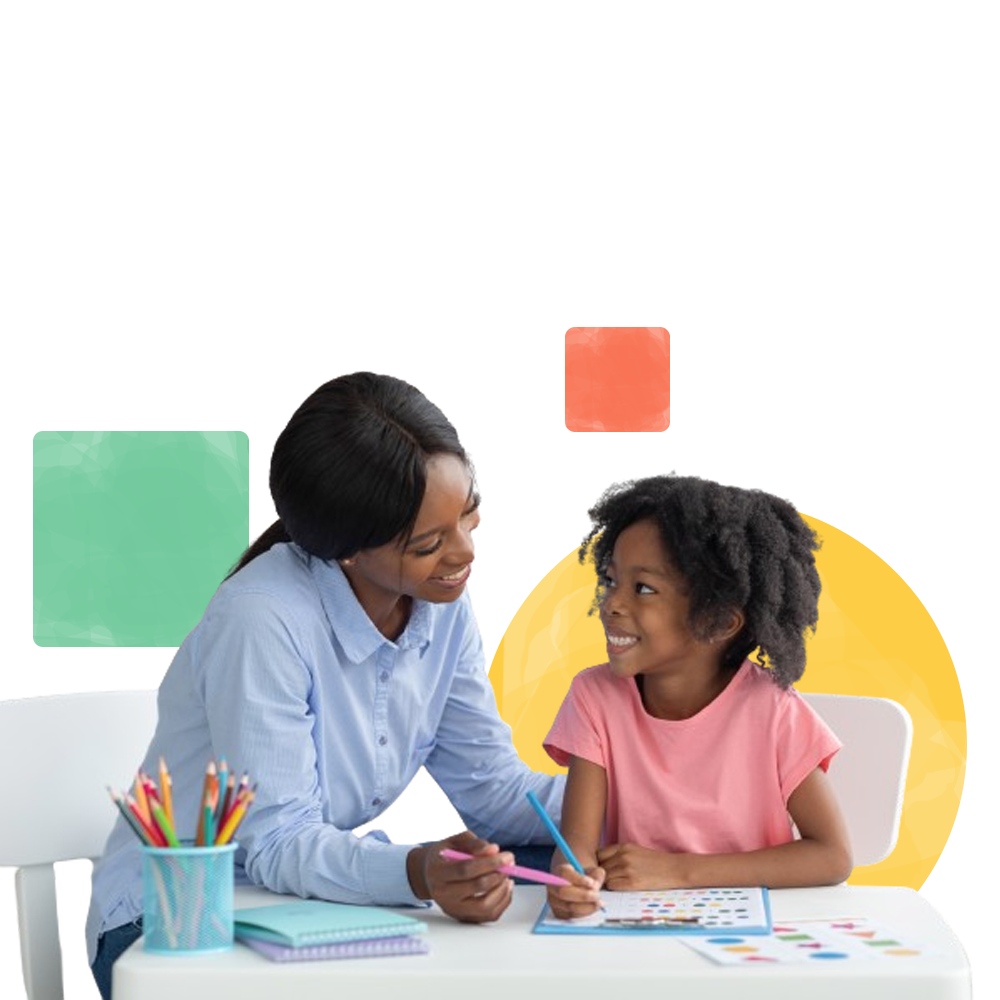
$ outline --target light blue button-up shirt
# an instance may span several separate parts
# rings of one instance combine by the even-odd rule
[[[516,756],[509,728],[499,717],[486,672],[481,641],[467,593],[449,604],[415,602],[407,627],[395,642],[384,637],[366,616],[338,564],[313,558],[293,544],[278,544],[220,586],[199,623],[179,649],[159,688],[157,729],[141,767],[155,776],[162,755],[173,777],[173,805],[179,838],[193,838],[206,763],[224,758],[232,770],[249,773],[258,793],[238,832],[237,874],[277,892],[349,902],[395,905],[419,903],[407,880],[405,860],[413,845],[393,845],[380,830],[358,837],[350,831],[380,815],[400,794],[424,764],[470,828],[479,835],[505,845],[543,843],[549,839],[524,796],[532,788],[558,821],[565,780],[531,772]],[[94,962],[98,934],[142,915],[140,854],[136,836],[120,818],[95,869],[87,933],[89,960]]]

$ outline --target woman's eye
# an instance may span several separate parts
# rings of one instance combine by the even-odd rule
[[[442,539],[439,538],[437,542],[431,547],[412,550],[412,554],[416,556],[428,556],[433,554],[438,551],[443,543]]]

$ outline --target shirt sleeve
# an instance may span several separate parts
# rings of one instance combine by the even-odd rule
[[[528,790],[532,790],[557,824],[560,820],[565,777],[536,773],[521,761],[513,744],[510,727],[501,719],[485,666],[481,637],[469,606],[462,611],[464,619],[456,638],[451,686],[426,766],[470,829],[481,837],[507,846],[551,842],[551,838],[525,797]]]
[[[819,716],[798,693],[791,688],[787,693],[778,717],[777,750],[780,790],[785,803],[803,780],[818,767],[826,772],[833,757],[842,745],[840,741]]]
[[[586,691],[588,677],[586,672],[573,678],[569,690],[543,743],[545,750],[560,766],[568,766],[571,757],[578,757],[607,768],[606,757],[600,727],[590,706]]]
[[[324,821],[313,732],[315,717],[310,705],[311,673],[294,637],[294,612],[271,595],[242,593],[237,601],[226,602],[205,616],[195,653],[213,749],[246,770],[257,784],[256,798],[239,829],[238,841],[248,879],[273,891],[345,902],[396,905],[424,905],[412,892],[406,873],[406,858],[411,846],[390,844],[381,833],[359,837]]]

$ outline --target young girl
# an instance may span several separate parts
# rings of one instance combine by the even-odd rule
[[[551,756],[569,770],[562,817],[562,834],[588,875],[578,875],[557,851],[552,867],[573,885],[548,891],[553,913],[562,918],[583,916],[598,908],[600,888],[627,890],[739,885],[796,886],[838,883],[853,867],[846,828],[824,772],[841,743],[790,686],[804,672],[804,630],[815,627],[820,584],[813,560],[817,537],[788,502],[764,493],[671,474],[611,487],[589,513],[594,526],[580,547],[581,563],[590,551],[598,574],[597,604],[607,639],[608,662],[577,674],[544,745]],[[746,658],[757,649],[757,663]]]

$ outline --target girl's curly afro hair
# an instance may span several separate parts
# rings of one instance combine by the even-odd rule
[[[807,629],[815,630],[820,583],[813,555],[821,543],[791,503],[762,491],[720,485],[713,481],[670,474],[612,485],[589,512],[593,526],[578,550],[581,563],[591,554],[598,574],[597,603],[603,598],[603,582],[618,535],[631,524],[648,519],[657,525],[671,563],[686,582],[693,633],[706,640],[726,622],[733,609],[743,612],[744,628],[728,643],[721,664],[734,671],[754,649],[762,666],[766,655],[774,681],[785,688],[801,677],[805,664],[804,636]]]

